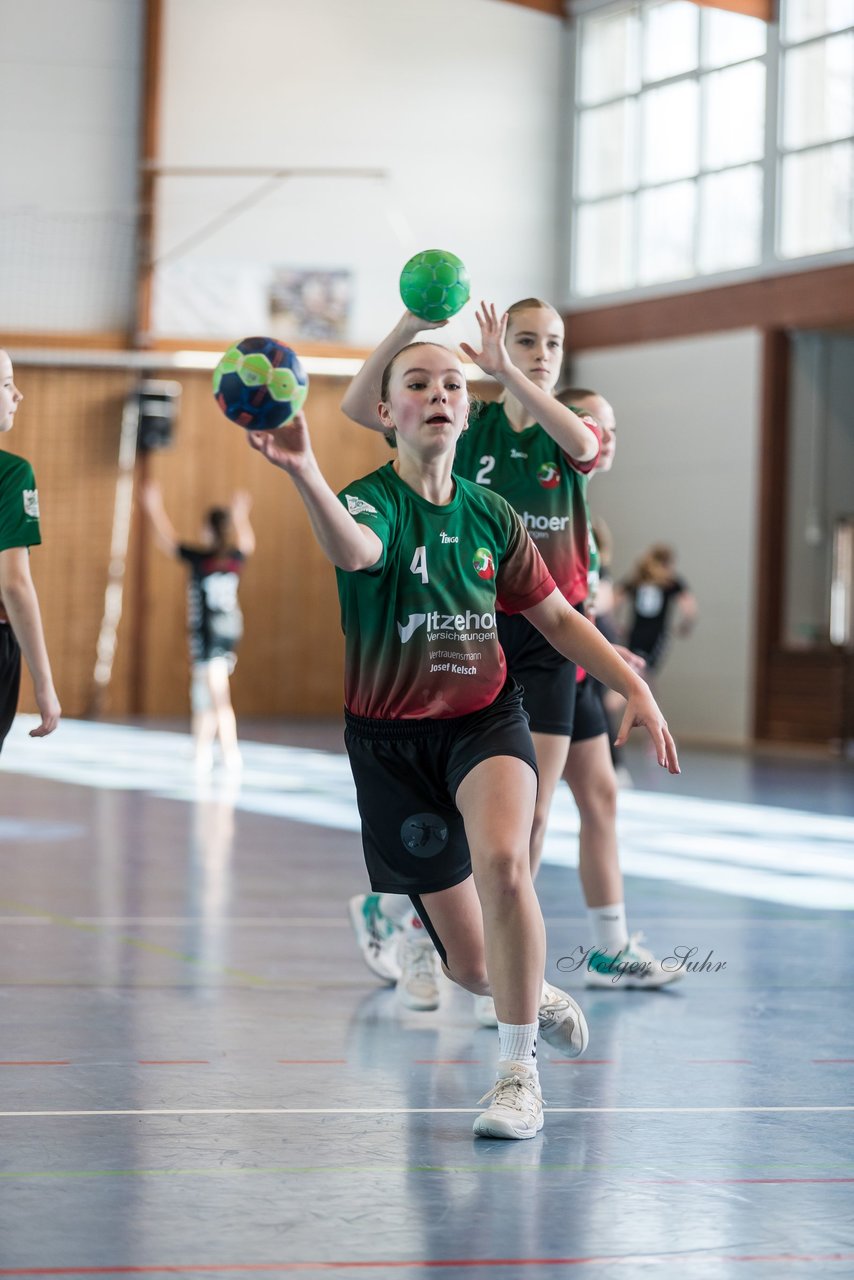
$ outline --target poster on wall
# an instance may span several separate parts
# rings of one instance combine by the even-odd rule
[[[332,342],[344,341],[347,337],[352,295],[352,273],[347,270],[310,270],[279,267],[275,269],[270,289],[270,313],[273,331],[283,339],[297,341],[301,339]]]

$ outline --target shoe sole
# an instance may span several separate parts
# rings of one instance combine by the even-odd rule
[[[583,1055],[589,1045],[589,1029],[582,1011],[578,1004],[563,991],[562,995],[569,1000],[570,1010],[563,1022],[554,1028],[549,1028],[547,1032],[541,1028],[540,1035],[543,1040],[562,1055],[569,1058],[576,1058]],[[559,1034],[570,1021],[574,1027],[569,1042]],[[578,1046],[573,1042],[576,1028],[580,1034],[582,1043]],[[551,1039],[553,1033],[556,1038]]]
[[[388,985],[395,985],[400,977],[400,970],[394,971],[373,962],[366,950],[366,944],[367,934],[361,904],[364,899],[364,895],[357,895],[349,900],[348,910],[351,923],[362,958],[369,971]]]
[[[523,1132],[516,1129],[510,1120],[505,1120],[499,1117],[489,1117],[484,1113],[475,1120],[473,1127],[473,1134],[478,1137],[508,1140],[523,1140],[533,1138],[542,1130],[544,1122],[543,1116],[539,1115],[539,1122],[535,1128],[526,1128]]]
[[[440,1006],[440,999],[438,996],[432,1000],[424,1000],[407,996],[399,987],[398,989],[398,997],[401,1004],[406,1008],[413,1011],[423,1012],[436,1011]]]

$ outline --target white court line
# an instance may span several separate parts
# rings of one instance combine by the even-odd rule
[[[459,1108],[392,1108],[186,1108],[164,1109],[90,1110],[0,1111],[0,1118],[142,1116],[210,1115],[403,1115],[426,1114],[474,1114],[480,1111],[479,1107]],[[854,1106],[806,1106],[623,1107],[544,1107],[551,1114],[698,1114],[721,1113],[842,1113],[854,1111]]]

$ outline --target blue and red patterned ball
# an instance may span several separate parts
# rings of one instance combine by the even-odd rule
[[[308,392],[308,377],[297,355],[289,346],[267,337],[248,337],[229,348],[218,363],[213,376],[213,391],[219,407],[228,418],[247,430],[273,430],[290,422],[302,408]]]

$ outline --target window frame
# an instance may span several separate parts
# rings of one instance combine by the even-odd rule
[[[571,309],[583,310],[659,296],[693,291],[854,261],[854,245],[800,257],[783,257],[781,251],[783,160],[790,155],[808,153],[831,145],[826,141],[798,147],[784,147],[782,136],[783,57],[791,49],[823,42],[845,32],[854,31],[854,25],[798,40],[783,40],[781,19],[768,23],[765,54],[745,57],[721,67],[703,66],[703,7],[697,27],[697,65],[693,70],[659,80],[645,82],[641,65],[637,86],[586,106],[578,102],[581,58],[581,20],[591,16],[635,10],[642,17],[647,0],[571,0],[566,33],[566,115],[565,182],[569,213],[569,235],[565,237],[561,275]],[[646,91],[687,80],[698,84],[697,143],[698,166],[696,173],[687,179],[695,184],[698,211],[701,180],[708,176],[758,165],[762,172],[762,205],[758,261],[744,267],[696,273],[689,276],[594,294],[577,291],[575,259],[579,210],[625,196],[633,200],[631,270],[636,282],[640,274],[637,204],[639,192],[671,185],[673,182],[643,183],[639,155],[634,186],[593,198],[580,198],[578,190],[580,120],[584,112],[631,99],[635,104],[637,141],[640,146],[641,100]],[[702,148],[706,104],[702,81],[715,72],[757,61],[765,67],[764,153],[756,159],[725,166],[704,166]],[[693,229],[693,260],[695,269],[699,264],[700,218],[696,216]],[[834,143],[854,142],[853,135],[832,139]],[[638,38],[642,50],[643,33]]]

